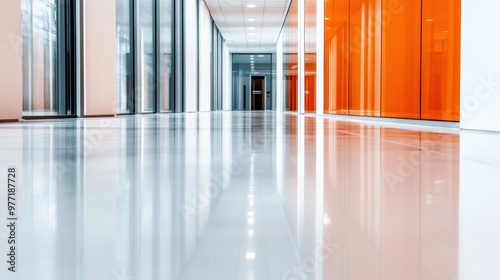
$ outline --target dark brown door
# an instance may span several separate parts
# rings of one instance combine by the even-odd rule
[[[264,110],[265,108],[265,77],[263,76],[252,76],[251,79],[251,90],[252,110]]]

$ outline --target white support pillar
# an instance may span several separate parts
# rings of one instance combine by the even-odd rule
[[[284,33],[281,33],[278,39],[276,49],[276,92],[276,110],[279,114],[283,112],[283,102],[284,98],[283,83],[283,49],[282,34]]]
[[[115,1],[87,0],[83,2],[83,54],[83,86],[84,90],[83,111],[83,116],[112,116],[116,114],[117,93],[116,56],[116,10]]]
[[[298,88],[298,114],[304,114],[305,110],[305,40],[304,36],[305,20],[305,0],[298,0]]]
[[[500,23],[497,12],[500,8],[500,2],[497,0],[462,0],[462,7],[461,66],[461,128],[475,130],[500,131],[500,67],[500,38],[496,35],[500,27]]]
[[[316,2],[316,115],[324,115],[324,1],[322,0]]]

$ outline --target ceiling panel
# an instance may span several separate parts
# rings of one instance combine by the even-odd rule
[[[215,22],[226,42],[230,51],[243,53],[248,52],[273,52],[290,0],[204,0]]]

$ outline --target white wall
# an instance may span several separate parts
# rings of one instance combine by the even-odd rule
[[[22,21],[21,16],[21,1],[13,0],[8,0],[0,2],[0,94],[0,120],[17,120],[21,118],[22,114],[23,78],[22,69],[22,34],[21,25]]]
[[[497,35],[500,28],[500,21],[498,18],[498,12],[500,9],[500,2],[497,0],[462,0],[462,17],[461,84],[461,128],[466,129],[500,131],[500,36]]]
[[[117,92],[116,57],[116,12],[115,1],[87,0],[84,3],[84,90],[84,115],[89,116],[116,115]]]
[[[184,80],[185,98],[185,112],[194,112],[198,111],[198,57],[198,24],[197,22],[198,12],[197,8],[198,0],[184,0],[184,47],[185,61],[184,74],[185,82]]]
[[[500,205],[498,201],[500,190],[498,186],[498,176],[500,168],[500,151],[498,147],[499,135],[470,132],[462,132],[460,139],[460,166],[459,235],[459,274],[457,279],[500,279],[500,268],[498,264],[500,260],[500,218]]]
[[[212,21],[210,13],[204,1],[205,0],[199,0],[199,28],[200,32],[199,39],[199,48],[200,53],[199,62],[199,84],[200,82],[199,91],[199,111],[211,111],[211,87],[212,83],[211,78],[211,47]]]

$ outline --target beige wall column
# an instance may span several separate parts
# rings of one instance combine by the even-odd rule
[[[115,1],[89,0],[83,0],[83,70],[83,117],[108,116],[112,116],[116,115],[117,92],[116,55],[116,14]]]
[[[0,121],[17,120],[21,118],[22,114],[22,98],[23,92],[22,75],[22,34],[21,1],[17,0],[4,0],[0,2],[0,93]]]

